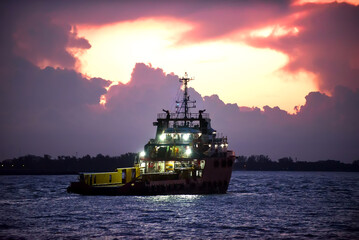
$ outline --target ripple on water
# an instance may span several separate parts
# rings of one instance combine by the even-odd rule
[[[84,196],[66,193],[66,188],[70,181],[76,180],[76,176],[0,176],[0,238],[48,239],[52,238],[77,239],[97,238],[101,239],[156,238],[172,239],[205,238],[213,239],[234,238],[272,238],[277,239],[300,238],[335,239],[355,239],[359,232],[359,173],[282,172],[234,172],[227,195],[192,195],[133,197],[129,196]]]

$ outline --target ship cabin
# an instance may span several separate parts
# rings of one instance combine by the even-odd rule
[[[227,142],[227,137],[220,137],[217,133],[211,126],[211,120],[208,113],[205,113],[206,110],[200,110],[194,114],[188,110],[195,107],[196,100],[190,100],[187,84],[191,79],[185,72],[185,77],[179,79],[183,84],[183,96],[182,100],[176,101],[176,112],[171,114],[169,110],[164,110],[157,115],[157,121],[152,124],[157,127],[155,138],[150,140],[145,146],[143,151],[139,154],[139,163],[141,174],[146,180],[146,175],[168,175],[177,175],[185,178],[202,177],[206,165],[206,161],[212,157],[225,157],[232,152],[227,152],[228,143]],[[219,161],[215,161],[215,165]]]
[[[148,142],[139,156],[139,165],[141,170],[141,174],[161,174],[182,173],[186,172],[193,173],[198,177],[202,177],[202,171],[205,167],[206,162],[205,159],[212,156],[226,156],[228,144],[227,137],[218,137],[216,131],[211,128],[211,121],[208,114],[204,113],[205,110],[201,110],[197,113],[170,113],[166,110],[162,110],[166,113],[159,113],[157,117],[157,122],[154,122],[154,126],[157,126],[156,137]]]

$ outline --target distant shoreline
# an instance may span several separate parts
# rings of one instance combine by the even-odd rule
[[[80,172],[111,172],[118,168],[133,166],[136,154],[134,153],[127,153],[120,156],[111,157],[100,154],[96,156],[91,156],[87,155],[79,158],[72,156],[60,156],[55,159],[48,155],[40,156],[28,155],[21,157],[2,161],[0,164],[0,175],[76,175]],[[252,155],[248,157],[244,156],[238,156],[233,166],[233,171],[303,171],[307,172],[311,171],[326,172],[359,172],[359,160],[356,160],[351,163],[345,163],[335,160],[324,160],[313,162],[299,161],[295,161],[290,157],[281,158],[276,161],[272,161],[268,156],[262,155]]]
[[[244,156],[238,156],[235,163],[233,167],[234,170],[241,170],[264,171],[311,171],[334,172],[359,172],[359,160],[356,160],[351,163],[343,163],[339,161],[335,160],[322,160],[313,162],[301,161],[295,161],[290,157],[286,157],[278,159],[278,161],[272,161],[268,156],[260,155],[253,155],[248,157]]]
[[[33,176],[40,175],[77,175],[81,172],[69,171],[54,171],[34,170],[21,170],[16,169],[12,170],[0,170],[0,176],[12,176],[31,175],[35,175]],[[358,170],[349,171],[333,170],[243,170],[245,169],[240,170],[236,169],[237,170],[233,170],[233,172],[341,172],[345,173],[352,172],[359,172]]]

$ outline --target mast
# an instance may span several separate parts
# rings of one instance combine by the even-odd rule
[[[183,113],[184,115],[185,123],[184,121],[185,125],[186,126],[189,113],[189,108],[193,108],[197,107],[195,105],[196,101],[194,100],[190,100],[190,96],[188,94],[188,88],[187,86],[189,81],[194,80],[193,78],[189,78],[187,72],[185,72],[185,76],[179,79],[179,81],[183,83],[184,87],[184,92],[182,101],[176,101],[177,105],[176,107],[177,109],[176,113],[178,114]],[[178,104],[181,103],[181,105],[179,108]],[[184,109],[183,110],[183,111],[180,110]]]

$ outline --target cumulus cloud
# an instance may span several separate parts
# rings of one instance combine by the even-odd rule
[[[258,47],[269,47],[284,52],[290,56],[290,62],[285,68],[290,71],[296,71],[304,69],[318,75],[318,85],[320,90],[332,92],[337,85],[341,85],[355,89],[359,88],[359,30],[356,23],[359,22],[359,7],[344,3],[316,4],[308,4],[303,7],[298,7],[301,11],[302,15],[289,22],[278,22],[287,27],[295,27],[299,30],[298,34],[290,34],[280,37],[273,35],[267,37],[247,39],[249,43]]]
[[[70,48],[80,50],[89,49],[91,46],[87,40],[77,35],[76,28],[68,23],[56,21],[51,15],[54,6],[50,7],[44,2],[36,2],[32,3],[19,1],[20,4],[6,1],[2,3],[1,10],[2,20],[1,25],[3,42],[2,46],[9,47],[6,51],[10,51],[38,66],[43,68],[49,66],[73,69],[76,65],[77,60],[70,51]]]
[[[156,113],[161,112],[162,108],[174,110],[175,96],[181,97],[180,84],[176,75],[164,73],[161,69],[155,69],[144,64],[137,64],[134,69],[130,83],[111,87],[107,93],[105,88],[109,83],[102,79],[86,79],[74,71],[49,68],[41,70],[23,60],[14,64],[16,71],[11,72],[6,80],[1,81],[1,137],[0,158],[4,158],[31,153],[58,155],[78,153],[80,155],[101,153],[115,155],[129,151],[140,151],[149,138],[153,138],[155,133],[152,123],[156,118]],[[262,112],[259,108],[241,108],[234,104],[226,104],[216,95],[203,97],[191,87],[190,94],[197,102],[198,109],[206,108],[211,115],[213,128],[229,137],[230,145],[239,155],[260,154],[267,154],[274,159],[285,156],[296,157],[300,160],[337,159],[350,162],[359,156],[358,136],[359,128],[356,120],[359,116],[357,106],[359,102],[359,93],[344,87],[337,87],[332,97],[316,92],[308,94],[305,105],[301,107],[297,115],[291,115],[277,107],[271,108],[266,106]],[[107,102],[105,108],[98,104],[102,94],[106,94]]]
[[[261,48],[270,48],[286,53],[289,57],[289,62],[285,69],[291,71],[306,70],[317,75],[317,83],[320,90],[331,93],[338,84],[355,89],[359,87],[358,79],[359,73],[359,32],[356,24],[359,20],[358,6],[351,5],[347,3],[307,4],[298,5],[289,0],[269,2],[259,1],[188,1],[177,2],[159,1],[154,2],[138,1],[134,3],[106,1],[96,2],[86,2],[86,9],[83,1],[78,1],[74,3],[64,2],[48,3],[40,1],[32,4],[25,1],[20,4],[13,4],[9,2],[3,7],[4,16],[10,16],[13,31],[11,34],[14,39],[16,53],[21,56],[40,66],[56,66],[68,68],[74,68],[77,59],[69,52],[67,48],[75,47],[81,49],[88,49],[91,44],[85,39],[77,36],[75,26],[79,24],[94,25],[108,24],[145,18],[168,17],[189,23],[193,27],[190,31],[183,33],[182,40],[178,43],[205,41],[222,38],[246,43]],[[270,36],[266,37],[251,36],[251,31],[276,26]],[[278,29],[292,33],[294,28],[300,31],[295,34],[283,34],[278,37]],[[4,19],[3,24],[3,28],[8,27],[9,19]],[[14,12],[18,13],[16,17],[12,16]]]
[[[111,82],[98,78],[87,79],[73,70],[57,69],[50,67],[40,69],[25,60],[15,57],[9,65],[0,68],[6,72],[0,83],[1,87],[0,106],[2,110],[0,114],[0,128],[2,133],[0,137],[0,159],[27,154],[49,154],[53,155],[96,154],[100,153],[114,155],[118,155],[125,152],[141,150],[148,139],[153,137],[155,130],[151,124],[156,118],[156,113],[161,112],[163,108],[170,109],[179,86],[178,78],[172,74],[166,74],[160,69],[154,69],[143,64],[137,64],[134,69],[130,83],[124,85],[112,86],[107,93],[106,89]],[[99,104],[101,97],[106,94],[107,102],[106,107]]]
[[[197,109],[207,109],[212,118],[213,127],[219,132],[229,137],[231,147],[239,154],[245,155],[256,154],[267,154],[275,159],[285,156],[291,156],[300,160],[313,161],[321,159],[337,159],[350,162],[359,156],[358,144],[359,138],[356,133],[359,132],[359,126],[356,121],[359,111],[356,107],[359,103],[359,92],[345,87],[337,87],[331,96],[316,92],[309,93],[306,97],[306,103],[298,109],[298,114],[292,115],[277,107],[264,106],[262,110],[256,108],[240,107],[236,104],[226,104],[216,95],[203,97],[194,89],[190,88],[190,96],[197,101]],[[155,69],[143,64],[137,64],[132,75],[132,81],[127,85],[120,85],[106,93],[111,96],[108,104],[111,114],[126,115],[121,122],[126,125],[126,139],[135,139],[138,135],[137,143],[154,136],[154,128],[149,125],[155,118],[155,113],[160,112],[162,108],[174,109],[174,105],[170,106],[174,101],[175,90],[179,88],[177,76],[163,74],[162,69]],[[128,143],[130,149],[135,147],[130,144]],[[118,133],[123,132],[119,127]],[[177,92],[177,96],[182,95]]]
[[[359,91],[354,91],[344,87],[337,87],[334,92],[332,97],[326,95],[318,92],[309,93],[306,97],[306,103],[301,107],[299,112],[295,115],[291,115],[277,107],[272,108],[265,105],[263,112],[257,108],[243,110],[234,105],[223,103],[217,96],[205,97],[205,103],[213,116],[213,121],[216,125],[218,130],[228,135],[231,140],[231,146],[240,154],[247,155],[255,153],[263,153],[268,155],[275,159],[285,156],[291,156],[299,160],[312,161],[320,159],[335,159],[349,161],[356,159],[359,155],[359,138],[357,133],[359,132],[359,125],[356,120],[358,117],[359,111],[356,106],[359,104]]]
[[[8,63],[11,68],[7,66],[1,66],[0,71],[7,73],[2,76],[0,83],[0,105],[1,109],[0,116],[1,139],[0,154],[0,158],[12,156],[20,154],[35,153],[40,154],[45,152],[60,153],[76,152],[76,144],[83,142],[86,144],[88,136],[93,134],[92,130],[97,122],[94,120],[93,115],[97,110],[101,95],[106,94],[106,88],[111,83],[99,78],[89,79],[83,78],[80,74],[72,70],[66,70],[56,69],[49,67],[42,70],[38,68],[26,61],[18,58],[14,58]]]
[[[50,19],[34,16],[28,16],[29,19],[25,19],[18,24],[18,26],[13,34],[15,45],[14,51],[18,55],[41,67],[51,66],[65,68],[74,68],[76,63],[76,59],[68,50],[68,48],[89,49],[91,46],[86,39],[78,37],[76,31],[73,32],[70,25],[59,25],[51,23]]]

